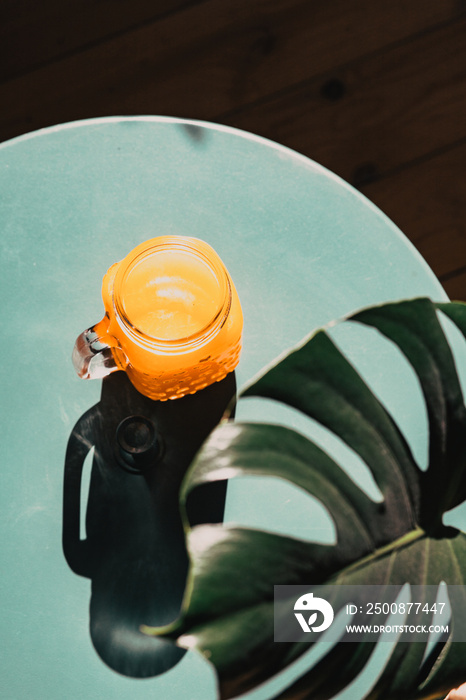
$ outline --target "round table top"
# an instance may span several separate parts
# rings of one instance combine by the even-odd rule
[[[267,140],[223,126],[169,118],[143,117],[96,119],[49,128],[9,141],[0,147],[0,189],[2,320],[2,461],[0,499],[2,579],[1,583],[2,685],[10,699],[83,699],[160,697],[175,700],[216,698],[215,677],[210,666],[191,651],[167,674],[141,681],[121,676],[107,668],[93,651],[88,630],[89,581],[70,572],[61,550],[61,519],[64,455],[69,434],[79,417],[100,398],[100,381],[79,381],[69,360],[76,335],[102,318],[101,279],[107,268],[142,241],[164,233],[195,236],[209,242],[223,259],[237,287],[244,313],[244,345],[237,376],[239,388],[268,363],[315,328],[368,304],[423,295],[442,301],[447,296],[425,262],[394,224],[363,196],[333,174],[303,156]],[[309,514],[308,499],[283,483],[245,484],[240,480],[228,486],[226,519],[306,538],[312,526],[324,542],[332,528],[321,511]],[[393,356],[368,329],[363,338],[351,328],[336,332],[336,338],[402,422],[415,453],[423,455],[426,425],[422,411],[413,411],[414,379],[408,377],[405,395],[396,394],[384,369]],[[256,699],[272,697],[281,686],[278,679],[247,696]],[[254,417],[254,400],[239,408],[239,417]],[[316,429],[325,446],[336,454],[342,448]],[[367,479],[362,466],[354,463],[354,478]]]

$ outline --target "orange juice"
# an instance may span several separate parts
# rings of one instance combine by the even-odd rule
[[[153,338],[169,341],[189,337],[202,331],[218,313],[221,307],[223,296],[223,290],[213,271],[202,261],[188,251],[166,250],[137,262],[125,276],[121,284],[120,295],[122,299],[122,310],[126,317],[131,320],[132,325],[144,334]]]
[[[126,371],[132,382],[139,391],[153,399],[177,398],[196,391],[222,379],[237,366],[241,347],[242,315],[239,299],[230,276],[219,257],[209,245],[197,239],[178,236],[162,236],[145,242],[136,248],[120,262],[112,266],[104,277],[102,292],[106,313],[105,318],[93,328],[101,345],[110,347],[116,366]]]

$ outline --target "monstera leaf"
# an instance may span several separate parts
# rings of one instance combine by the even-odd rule
[[[309,648],[307,643],[277,643],[273,641],[273,584],[372,584],[463,585],[466,574],[466,535],[442,523],[443,514],[466,499],[466,411],[450,347],[438,319],[439,310],[448,316],[466,336],[466,305],[460,303],[434,304],[426,298],[367,308],[349,319],[374,328],[396,344],[416,372],[426,402],[429,430],[428,470],[420,469],[394,420],[331,340],[323,329],[272,367],[241,395],[270,398],[297,409],[332,431],[364,460],[384,497],[382,502],[373,502],[329,455],[301,434],[281,426],[257,423],[225,422],[215,429],[198,455],[185,480],[180,498],[184,507],[191,491],[204,483],[248,475],[276,476],[285,479],[320,500],[333,518],[337,535],[336,545],[317,544],[267,532],[227,525],[202,525],[186,529],[191,566],[182,615],[172,627],[145,632],[170,636],[181,646],[198,649],[217,669],[221,699],[247,692],[285,668]],[[466,594],[452,600],[450,635],[428,651],[425,642],[410,643],[402,634],[369,698],[383,699],[439,698],[466,679],[466,645],[460,641],[466,639]],[[346,686],[361,672],[374,650],[372,642],[339,643],[277,697],[326,700]]]

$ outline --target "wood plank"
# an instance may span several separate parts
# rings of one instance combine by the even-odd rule
[[[466,18],[416,38],[409,42],[323,75],[299,87],[224,119],[229,124],[263,135],[304,153],[353,183],[383,175],[405,163],[466,137]]]
[[[466,301],[466,270],[465,270],[445,280],[442,280],[442,284],[446,292],[451,300],[460,301]]]
[[[453,282],[448,280],[455,272],[466,269],[466,181],[465,174],[466,152],[466,141],[428,160],[417,163],[390,177],[367,185],[362,188],[363,193],[386,213],[401,229],[413,243],[438,277],[445,280],[445,285],[449,294],[453,287]]]
[[[328,3],[315,0],[207,0],[201,3],[151,24],[117,37],[46,67],[0,85],[0,103],[4,106],[0,115],[0,140],[47,125],[80,118],[112,114],[165,114],[210,119],[317,75],[453,18],[464,12],[463,4],[453,0],[432,3],[421,0],[379,0],[353,0],[350,13],[346,0],[334,0]]]
[[[145,22],[152,21],[193,3],[194,0],[157,0],[157,4],[150,0],[131,0],[131,4],[109,0],[45,0],[39,2],[34,0],[3,0],[1,10],[0,35],[0,82],[31,70],[42,64],[49,62],[92,43],[100,41],[122,31],[127,31]]]

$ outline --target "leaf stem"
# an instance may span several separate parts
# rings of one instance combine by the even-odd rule
[[[380,548],[375,550],[361,559],[345,568],[339,572],[337,579],[355,571],[376,560],[382,558],[396,550],[399,550],[415,541],[423,538],[426,534],[424,530],[420,528],[416,528],[390,543]]]

